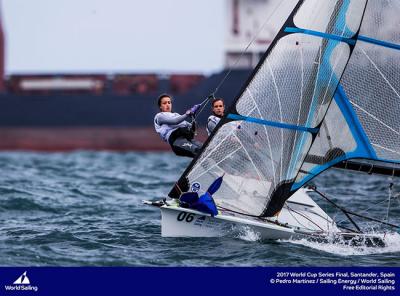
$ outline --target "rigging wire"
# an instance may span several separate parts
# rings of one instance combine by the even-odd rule
[[[310,218],[307,216],[301,213],[300,212],[293,209],[287,205],[286,206],[286,207],[291,216],[296,220],[296,222],[303,226],[304,228],[309,230],[314,231],[314,229],[312,229],[306,226],[297,219],[293,214],[294,213],[299,215],[300,216],[301,216],[316,226],[323,232],[324,232],[323,228],[321,227]]]
[[[223,206],[217,205],[217,207],[225,211],[234,213],[239,214],[245,216],[256,218],[260,219],[260,216],[254,215],[249,214],[237,211],[222,207]]]
[[[329,198],[315,187],[311,188],[309,189],[311,189],[322,197],[334,206],[343,212],[352,224],[360,231],[361,231],[358,226],[353,220],[350,216],[350,215],[354,216],[385,225],[396,228],[400,228],[400,225],[391,224],[386,221],[381,220],[373,218],[350,211],[340,206],[335,203]],[[342,220],[338,222],[337,222],[338,224],[346,220]],[[386,200],[383,201],[379,203],[387,202],[386,201]],[[378,204],[374,204],[375,207]],[[368,210],[364,210],[363,212],[367,211]]]
[[[393,200],[398,200],[400,204],[400,193],[395,194],[393,197],[392,188],[394,184],[391,182],[389,186],[389,200],[388,200],[389,205],[387,211],[386,219],[382,221],[384,221],[388,222],[390,207],[390,201]],[[360,211],[359,214],[363,214],[366,212],[367,212],[374,207],[375,207],[384,203],[388,201],[385,199],[377,203],[376,203],[369,207],[364,210]],[[393,168],[393,173],[390,179],[392,181],[393,181],[394,175],[394,170]],[[335,223],[337,223],[337,224],[346,221],[343,219]]]
[[[393,185],[394,185],[393,180],[391,177],[390,179],[389,191],[388,198],[388,204],[387,209],[386,216],[384,220],[384,221],[389,222],[389,218],[390,206],[392,205],[390,205],[392,197]]]
[[[260,34],[264,29],[266,25],[270,20],[271,18],[275,13],[281,6],[283,3],[283,1],[280,1],[280,2],[273,10],[266,19],[265,21],[260,28],[253,37],[250,42],[246,47],[241,53],[239,57],[236,60],[234,64],[227,73],[218,85],[212,94],[215,95],[223,84],[224,84],[227,79],[230,75],[232,71],[233,68],[237,65],[249,48],[254,42],[258,37]]]
[[[197,115],[201,113],[207,104],[210,100],[215,98],[215,96],[218,92],[221,87],[225,82],[231,74],[233,70],[247,52],[251,45],[253,44],[260,34],[264,29],[267,24],[271,19],[271,18],[276,12],[283,4],[283,1],[280,1],[268,16],[265,21],[260,28],[253,37],[249,43],[241,53],[232,66],[221,80],[217,86],[211,94],[200,104],[201,106],[199,110],[195,116],[194,115],[194,120],[197,116]]]
[[[358,213],[361,214],[362,214],[368,211],[374,207],[375,207],[388,201],[386,199],[377,203],[375,203],[371,206],[364,210]],[[341,223],[345,221],[345,219],[343,219],[341,220],[335,223]]]

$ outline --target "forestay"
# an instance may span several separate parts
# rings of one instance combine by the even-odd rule
[[[226,208],[252,215],[272,216],[282,208],[285,201],[295,191],[291,190],[302,165],[318,133],[352,52],[365,8],[366,0],[307,0],[299,1],[280,31],[230,109],[206,143],[201,154],[193,161],[170,193],[170,197],[177,197],[181,191],[189,190],[191,186],[201,190],[208,187],[217,177],[225,174],[224,181],[220,189],[214,196],[217,203]]]

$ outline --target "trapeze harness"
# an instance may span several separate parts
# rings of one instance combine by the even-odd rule
[[[201,148],[202,144],[201,142],[194,140],[195,129],[195,125],[184,120],[190,115],[181,115],[177,113],[167,112],[161,112],[155,115],[154,122],[154,126],[156,131],[165,142],[169,143],[171,147],[175,154],[179,156],[192,157],[192,158],[197,155]]]
[[[212,132],[217,125],[221,119],[221,117],[214,115],[210,115],[208,119],[206,128],[208,136],[210,136]]]

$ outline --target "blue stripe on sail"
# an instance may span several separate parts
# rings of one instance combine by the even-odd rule
[[[298,32],[302,32],[306,34],[310,34],[328,39],[327,45],[323,56],[321,57],[320,70],[317,77],[316,84],[316,91],[310,105],[309,115],[305,124],[306,126],[310,126],[313,120],[314,115],[319,110],[316,110],[317,106],[317,98],[323,90],[319,84],[322,80],[324,83],[328,80],[323,73],[328,73],[332,72],[332,85],[336,86],[339,82],[333,70],[330,65],[330,60],[333,52],[338,42],[354,42],[353,39],[346,38],[333,34],[329,34],[310,30],[287,27],[284,31]],[[346,13],[348,10],[350,4],[350,0],[344,0],[341,8],[336,20],[335,27],[334,25],[335,32],[344,32],[348,33],[351,32],[346,25]],[[287,171],[287,179],[292,178],[298,161],[298,159],[305,142],[304,134],[300,137],[300,141],[296,144],[296,148],[294,153],[295,157],[291,159],[289,167]],[[325,86],[329,88],[329,85]]]
[[[284,32],[291,33],[302,33],[308,35],[319,37],[326,39],[334,40],[343,42],[347,43],[351,45],[355,45],[356,41],[356,40],[339,36],[337,35],[324,33],[322,32],[306,29],[297,28],[293,27],[286,27]],[[400,45],[398,44],[393,43],[368,37],[367,36],[359,35],[357,39],[358,40],[369,43],[393,49],[400,50]]]
[[[354,153],[350,153],[343,155],[329,162],[322,165],[320,165],[314,168],[310,171],[306,177],[305,177],[299,182],[294,183],[291,188],[292,191],[298,190],[300,188],[305,184],[312,179],[317,175],[322,172],[338,163],[339,163],[347,159],[353,158],[355,158],[350,156]]]
[[[294,183],[291,188],[291,190],[296,190],[300,188],[305,184],[312,179],[317,175],[326,170],[341,162],[346,160],[357,159],[364,159],[369,160],[369,159],[362,156],[361,154],[361,157],[359,153],[356,149],[356,151],[347,153],[329,162],[322,165],[320,165],[312,169],[306,177],[300,182]],[[387,160],[379,158],[370,158],[370,160],[383,162],[385,163],[400,164],[400,161]]]
[[[360,35],[358,38],[358,40],[373,44],[393,49],[400,50],[400,45],[384,41],[375,39],[368,37]]]
[[[332,53],[339,42],[350,40],[352,43],[354,40],[336,35],[319,32],[310,30],[287,27],[285,31],[308,33],[328,39],[327,45],[323,56],[321,57],[320,70],[317,77],[315,93],[312,99],[310,107],[309,115],[306,122],[306,126],[310,126],[317,111],[317,98],[324,89],[321,89],[321,85],[319,85],[321,81],[325,83],[327,79],[323,73],[332,73],[332,79],[331,83],[336,86],[339,82],[333,70],[330,65],[330,61]],[[346,25],[346,13],[350,4],[348,0],[344,2],[340,12],[337,17],[335,27],[336,31],[341,32],[345,29],[346,32],[350,32]],[[291,159],[288,171],[287,172],[287,179],[291,178],[294,174],[294,171],[300,154],[305,142],[304,134],[300,137],[300,141],[296,144],[296,148],[294,153],[295,157]],[[325,86],[329,88],[329,85]]]
[[[369,158],[376,159],[377,157],[376,153],[373,148],[360,122],[359,121],[357,116],[352,107],[342,86],[339,84],[337,91],[334,97],[336,102],[337,103],[345,118],[351,131],[353,136],[358,144],[358,153],[364,157]]]
[[[297,190],[305,184],[315,176],[327,169],[342,161],[357,158],[372,159],[370,160],[385,161],[377,157],[376,153],[371,144],[369,139],[364,130],[355,112],[348,99],[343,87],[339,84],[336,92],[334,98],[346,121],[354,139],[355,139],[357,146],[355,150],[344,154],[337,158],[336,158],[329,162],[315,167],[309,172],[309,174],[300,181],[293,184],[291,190]]]
[[[356,41],[353,39],[342,37],[337,35],[329,34],[312,30],[298,28],[292,27],[286,27],[284,31],[288,33],[301,33],[313,36],[321,37],[325,39],[327,39],[339,41],[347,43],[351,45],[355,45]]]
[[[310,125],[310,120],[312,123],[312,118],[310,115],[314,116],[316,107],[316,97],[320,95],[321,90],[321,86],[319,86],[320,81],[327,82],[331,82],[334,87],[339,83],[339,81],[330,65],[330,60],[335,47],[337,46],[337,42],[342,42],[350,43],[347,41],[356,42],[352,39],[346,38],[333,34],[330,34],[309,30],[293,28],[285,28],[290,30],[304,33],[329,39],[324,54],[321,59],[320,67],[316,83],[317,88],[313,98],[312,99],[309,113],[309,117],[307,120],[306,125]],[[342,32],[344,31],[350,33],[351,31],[347,28],[346,23],[346,13],[348,10],[350,4],[350,0],[345,0],[342,6],[338,15],[334,26],[335,32]],[[292,158],[287,175],[289,179],[293,176],[293,172],[296,166],[300,152],[300,149],[302,149],[304,144],[304,134],[297,145],[295,154],[293,154],[297,156],[294,159]],[[328,79],[332,79],[332,81],[327,81],[327,77],[322,73],[332,73],[332,77]],[[330,87],[327,84],[326,87]]]
[[[315,134],[319,132],[319,128],[311,128],[289,124],[282,123],[264,120],[256,118],[239,115],[233,114],[228,114],[227,118],[235,120],[241,120],[245,121],[264,125],[269,126],[286,129],[294,130],[298,131],[309,132]]]

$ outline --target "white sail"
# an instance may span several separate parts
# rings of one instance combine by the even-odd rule
[[[400,40],[399,29],[397,25],[400,21],[400,2],[393,0],[369,0],[363,21],[354,51],[341,81],[341,85],[336,92],[334,102],[330,108],[318,135],[296,181],[295,187],[299,187],[324,170],[344,160],[363,159],[361,163],[365,171],[372,173],[380,171],[392,176],[400,167]],[[375,170],[376,165],[380,168]]]
[[[253,215],[273,216],[282,208],[285,201],[292,194],[291,187],[296,178],[323,121],[350,57],[365,9],[366,0],[327,0],[321,1],[308,0],[299,2],[239,95],[205,146],[202,152],[191,164],[169,195],[174,195],[178,192],[188,190],[193,183],[199,183],[201,188],[206,189],[215,179],[223,174],[227,176],[219,191],[214,196],[217,203]]]

